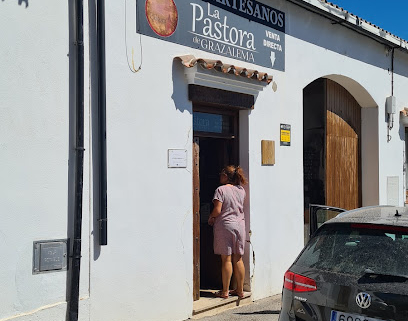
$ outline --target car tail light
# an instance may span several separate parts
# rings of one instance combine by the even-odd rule
[[[290,271],[287,271],[284,276],[284,288],[291,291],[296,292],[303,292],[316,291],[317,289],[316,283],[313,279],[294,273]]]

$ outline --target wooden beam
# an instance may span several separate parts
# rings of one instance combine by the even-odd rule
[[[218,89],[202,86],[190,84],[188,88],[189,90],[189,100],[195,103],[204,104],[206,105],[224,107],[240,109],[254,109],[254,96],[246,94]]]

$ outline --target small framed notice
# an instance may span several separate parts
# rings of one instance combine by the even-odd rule
[[[290,146],[291,140],[291,125],[287,124],[280,124],[280,146]]]
[[[187,150],[183,149],[169,149],[168,152],[168,168],[186,168],[187,166]]]

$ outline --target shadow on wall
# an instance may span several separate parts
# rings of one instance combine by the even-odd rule
[[[25,8],[27,8],[29,5],[28,0],[18,0],[18,4],[21,5],[24,3],[25,4]],[[2,0],[3,3],[5,0]]]
[[[171,97],[174,102],[176,110],[182,112],[186,111],[192,114],[192,106],[191,101],[188,100],[188,85],[184,73],[184,67],[178,59],[173,59],[172,70],[173,89],[173,93]]]

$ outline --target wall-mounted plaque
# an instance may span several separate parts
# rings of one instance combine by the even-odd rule
[[[169,149],[168,152],[168,168],[186,168],[187,166],[187,150],[183,149]]]
[[[262,140],[261,143],[262,164],[263,165],[274,165],[275,163],[275,141],[266,140]]]

